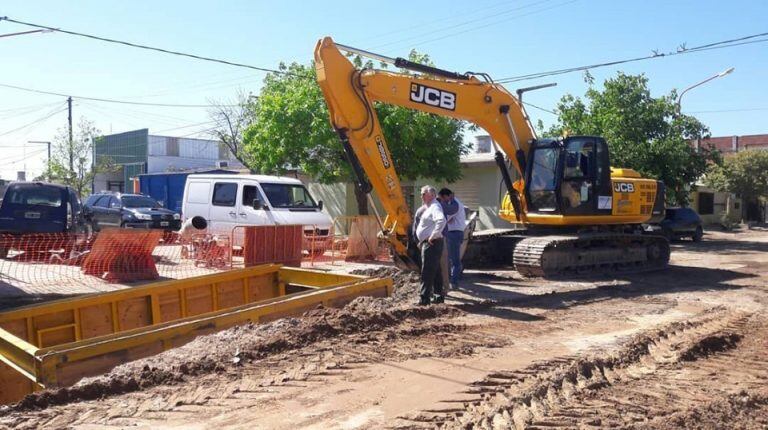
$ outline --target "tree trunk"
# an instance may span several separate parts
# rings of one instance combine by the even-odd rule
[[[368,206],[368,202],[366,194],[360,191],[360,190],[357,186],[353,186],[355,194],[357,204],[358,208],[358,215],[369,215]]]

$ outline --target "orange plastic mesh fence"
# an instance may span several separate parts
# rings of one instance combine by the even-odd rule
[[[347,258],[349,235],[335,233],[338,224],[331,230],[299,225],[252,227],[237,227],[229,234],[195,234],[182,241],[178,233],[155,230],[114,229],[88,234],[59,233],[14,235],[0,233],[0,298],[12,296],[59,294],[77,294],[110,291],[143,282],[194,277],[245,266],[275,262],[295,266],[343,265]],[[377,239],[368,258],[352,258],[356,261],[390,261],[386,242]]]

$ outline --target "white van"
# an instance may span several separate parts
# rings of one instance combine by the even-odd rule
[[[227,174],[194,174],[187,176],[182,205],[182,215],[185,220],[197,216],[203,216],[208,222],[210,233],[231,235],[236,226],[300,224],[305,226],[305,233],[313,233],[320,236],[328,236],[333,222],[330,216],[322,212],[322,201],[315,201],[303,184],[298,179],[263,175]],[[242,246],[242,234],[236,231],[233,246]]]

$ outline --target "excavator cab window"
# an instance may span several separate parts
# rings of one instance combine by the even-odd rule
[[[558,170],[561,148],[554,142],[546,142],[534,148],[530,163],[528,187],[528,198],[529,204],[534,211],[549,212],[558,212],[557,194],[558,184]]]
[[[598,195],[610,195],[609,161],[605,140],[593,137],[578,136],[567,138],[563,144],[564,165],[561,188],[561,207],[564,215],[588,215],[599,214]]]

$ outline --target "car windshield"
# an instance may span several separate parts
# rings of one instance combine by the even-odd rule
[[[261,186],[267,198],[273,207],[280,208],[316,208],[316,203],[303,185],[266,183],[262,183]]]
[[[156,208],[160,207],[159,203],[155,200],[150,197],[142,196],[123,196],[122,201],[123,207],[130,208]]]
[[[17,186],[9,189],[8,193],[4,201],[14,204],[25,205],[34,205],[54,207],[58,207],[62,206],[62,193],[60,188],[48,186]]]

